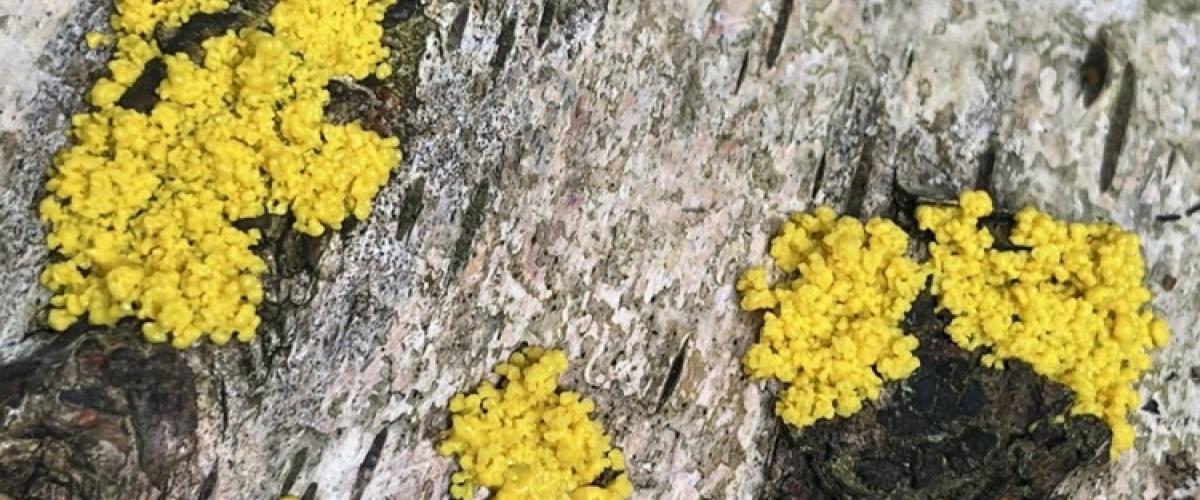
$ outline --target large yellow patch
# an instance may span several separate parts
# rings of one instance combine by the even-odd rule
[[[271,30],[252,28],[205,40],[203,60],[195,61],[183,54],[162,55],[152,36],[157,26],[178,27],[196,12],[212,13],[228,8],[227,0],[117,0],[113,23],[116,46],[109,77],[99,80],[88,96],[96,110],[72,118],[73,145],[59,154],[40,208],[41,218],[52,226],[46,244],[65,258],[46,268],[41,280],[54,294],[48,323],[61,331],[84,316],[94,325],[111,325],[128,316],[144,320],[145,339],[187,348],[206,334],[214,343],[252,339],[259,321],[256,309],[263,295],[260,277],[267,267],[250,249],[261,237],[256,230],[242,231],[233,222],[266,214],[294,213],[296,229],[313,236],[338,227],[347,216],[368,217],[372,200],[400,159],[397,139],[380,137],[356,124],[338,125],[325,122],[322,111],[331,98],[325,88],[334,76],[389,75],[380,22],[392,0],[280,0],[269,15]],[[147,115],[116,105],[150,60],[162,56],[167,76],[158,89],[160,100]],[[88,43],[101,44],[103,37],[91,36]]]
[[[908,236],[892,222],[876,218],[864,225],[852,217],[837,218],[832,209],[823,206],[811,214],[794,214],[773,241],[770,252],[778,268],[789,275],[773,288],[768,285],[765,268],[747,270],[736,286],[743,295],[741,305],[744,310],[767,309],[759,341],[749,349],[743,364],[753,378],[776,378],[789,385],[776,403],[776,413],[787,422],[800,428],[822,419],[850,415],[861,409],[863,400],[878,398],[883,381],[907,377],[920,365],[913,353],[918,339],[901,331],[899,324],[924,285],[927,274],[923,267],[905,257]]]
[[[992,202],[985,192],[969,192],[961,194],[958,207],[921,206],[916,214],[922,229],[932,230],[937,240],[930,248],[934,272],[933,291],[940,299],[940,305],[955,315],[947,333],[960,346],[971,351],[983,347],[992,351],[983,357],[984,363],[1002,369],[1004,359],[1016,359],[1029,363],[1036,372],[1075,391],[1072,413],[1098,416],[1109,424],[1113,435],[1110,452],[1113,457],[1133,446],[1134,432],[1125,415],[1139,404],[1134,384],[1150,364],[1149,349],[1167,344],[1168,327],[1147,308],[1151,293],[1142,286],[1145,268],[1137,236],[1109,223],[1066,223],[1030,207],[1018,211],[1011,241],[1030,248],[1029,252],[993,250],[994,237],[987,229],[978,227],[978,219],[992,213]]]

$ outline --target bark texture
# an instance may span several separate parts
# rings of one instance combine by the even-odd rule
[[[35,280],[47,256],[35,210],[47,169],[85,89],[101,74],[107,53],[85,49],[83,33],[103,29],[112,6],[108,0],[0,0],[0,409],[0,498],[267,498],[288,492],[312,499],[442,497],[453,465],[433,452],[450,395],[470,387],[521,343],[561,346],[574,362],[563,383],[596,398],[599,417],[628,454],[639,498],[721,498],[970,495],[988,485],[1015,498],[1053,491],[1076,498],[1189,498],[1200,494],[1200,293],[1200,207],[1200,12],[1190,0],[1100,1],[615,0],[401,0],[387,20],[399,74],[387,83],[338,86],[331,113],[401,135],[407,157],[367,221],[318,240],[292,234],[284,220],[253,220],[271,235],[266,323],[254,344],[177,352],[140,343],[131,324],[52,335],[42,324],[47,296]],[[909,197],[947,198],[973,185],[989,188],[1003,209],[1034,203],[1062,218],[1113,220],[1142,234],[1151,289],[1175,336],[1142,383],[1137,447],[1114,464],[1094,460],[1107,438],[1094,421],[1073,420],[1055,436],[1035,429],[1066,403],[1062,391],[1025,374],[983,372],[968,355],[938,351],[936,316],[914,317],[930,372],[891,386],[885,400],[853,418],[792,435],[771,414],[772,386],[746,381],[738,360],[757,332],[751,315],[738,312],[733,284],[742,269],[764,261],[767,242],[784,214],[822,203],[859,215],[901,215]]]

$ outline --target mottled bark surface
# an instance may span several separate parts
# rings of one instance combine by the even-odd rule
[[[103,27],[111,7],[107,0],[0,1],[0,341],[0,498],[265,498],[288,492],[312,498],[429,498],[443,495],[453,465],[433,452],[448,396],[471,386],[520,343],[558,345],[574,360],[563,384],[594,396],[599,417],[627,452],[640,498],[744,498],[955,494],[967,498],[986,484],[1016,497],[1056,491],[1077,498],[1188,498],[1200,489],[1200,333],[1196,333],[1200,183],[1200,14],[1190,1],[888,2],[821,0],[511,0],[400,2],[387,21],[400,72],[393,82],[339,85],[330,113],[402,135],[406,157],[369,220],[317,241],[292,234],[284,220],[254,220],[272,235],[262,251],[271,264],[264,327],[254,344],[176,352],[138,342],[131,323],[106,332],[81,326],[64,336],[45,331],[37,270],[48,259],[33,207],[68,120],[108,55],[82,46],[82,33]],[[1061,428],[1046,425],[1068,396],[1018,368],[1002,374],[977,368],[969,356],[939,347],[932,314],[922,324],[926,372],[889,388],[885,400],[851,419],[790,435],[771,414],[772,385],[747,382],[738,360],[755,335],[754,316],[738,312],[733,284],[741,269],[764,261],[766,243],[784,214],[823,202],[859,215],[896,214],[897,192],[942,199],[974,185],[988,186],[1004,209],[1034,202],[1059,217],[1112,220],[1142,233],[1151,289],[1175,336],[1142,383],[1137,448],[1112,465],[1091,458],[1105,446],[1103,429],[1081,419]]]

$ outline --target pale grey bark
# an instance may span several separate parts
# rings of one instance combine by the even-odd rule
[[[943,199],[984,179],[1005,208],[1032,202],[1061,217],[1114,220],[1142,234],[1151,289],[1175,336],[1141,386],[1142,399],[1157,401],[1157,413],[1137,413],[1138,447],[1107,468],[1083,470],[1059,490],[1079,498],[1200,495],[1200,336],[1197,332],[1200,216],[1184,213],[1200,200],[1200,12],[1188,1],[901,2],[818,0],[596,0],[430,1],[422,10],[431,19],[402,169],[380,196],[370,220],[299,253],[276,255],[275,269],[300,269],[272,277],[273,324],[252,346],[202,347],[176,355],[145,350],[128,335],[109,334],[100,348],[37,330],[46,296],[35,281],[46,255],[33,206],[67,120],[105,57],[82,46],[82,33],[104,26],[106,0],[0,1],[0,284],[0,366],[36,362],[41,352],[68,352],[63,381],[87,371],[80,352],[112,357],[114,346],[135,345],[128,372],[105,367],[131,409],[106,421],[113,428],[93,446],[94,476],[116,478],[101,491],[135,497],[263,498],[312,488],[318,498],[427,498],[442,495],[453,464],[434,453],[449,396],[470,387],[522,342],[562,347],[574,362],[563,383],[597,399],[599,417],[628,454],[639,498],[751,498],[760,490],[775,424],[767,387],[744,378],[738,360],[755,335],[752,316],[738,312],[733,284],[742,268],[765,261],[765,245],[782,215],[821,203],[864,214],[887,213],[896,182],[907,191]],[[12,431],[40,418],[71,426],[79,410],[54,395],[71,384],[48,382],[53,390],[0,410],[0,454],[50,460],[56,452]],[[1088,49],[1102,35],[1108,51],[1107,85],[1090,106],[1083,101],[1080,72]],[[172,410],[196,420],[154,428],[136,401],[175,389]],[[140,369],[171,384],[161,390],[122,379]],[[31,415],[37,407],[67,414]]]

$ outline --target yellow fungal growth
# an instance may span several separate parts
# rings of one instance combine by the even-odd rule
[[[109,45],[112,43],[112,37],[102,32],[90,32],[85,35],[85,43],[89,48],[94,49]]]
[[[937,241],[930,247],[934,272],[933,290],[940,298],[941,306],[956,315],[947,330],[954,342],[966,349],[989,348],[983,363],[1001,369],[1005,359],[1017,359],[1029,363],[1034,371],[1075,391],[1073,414],[1094,415],[1106,421],[1112,430],[1110,453],[1113,458],[1133,446],[1134,431],[1125,416],[1139,404],[1134,385],[1140,374],[1150,366],[1149,349],[1167,344],[1168,327],[1147,308],[1150,292],[1142,286],[1144,267],[1137,236],[1111,224],[1066,223],[1028,206],[1016,214],[1012,243],[1031,248],[1027,251],[1001,251],[993,249],[993,235],[985,228],[978,228],[978,219],[993,212],[989,195],[976,191],[961,194],[958,207],[920,207],[916,214],[921,228],[933,231]]]
[[[737,284],[744,310],[766,309],[759,342],[750,348],[744,359],[745,370],[755,379],[773,377],[789,385],[776,404],[776,413],[793,426],[805,427],[821,419],[852,415],[860,409],[864,400],[878,398],[883,381],[908,377],[920,364],[912,352],[919,342],[898,327],[926,280],[927,272],[922,266],[905,257],[908,236],[892,222],[875,217],[865,225],[851,217],[838,218],[830,207],[820,207],[811,214],[793,214],[772,243],[770,251],[777,268],[790,275],[774,288],[769,287],[765,268],[747,270]]]
[[[535,498],[585,500],[623,499],[632,496],[632,485],[625,473],[625,459],[620,450],[612,447],[600,424],[588,418],[596,407],[592,400],[572,391],[557,392],[557,380],[567,367],[567,358],[562,352],[534,347],[512,354],[508,361],[497,366],[494,372],[506,380],[500,387],[484,381],[473,394],[453,396],[449,404],[452,425],[448,435],[437,449],[443,456],[456,456],[461,470],[452,475],[451,498],[471,499],[476,487],[487,487],[497,500]],[[605,470],[619,472],[615,479],[603,486],[594,484]]]
[[[342,75],[358,78],[387,71],[380,22],[392,0],[279,0],[269,16],[270,28],[249,28],[205,40],[201,61],[184,54],[163,55],[152,37],[157,25],[179,26],[195,13],[212,13],[229,7],[227,0],[117,0],[113,24],[116,45],[109,76],[97,82],[88,97],[95,110],[72,118],[73,145],[59,154],[40,208],[41,218],[52,227],[46,243],[65,259],[46,268],[41,280],[54,294],[48,323],[61,331],[85,315],[93,325],[111,325],[128,316],[144,320],[144,338],[185,348],[206,335],[216,344],[251,340],[260,321],[256,311],[263,294],[260,277],[267,267],[249,248],[261,239],[257,230],[243,231],[233,226],[234,221],[269,214],[294,213],[296,229],[314,236],[340,226],[345,217],[367,218],[373,199],[399,161],[398,141],[366,130],[357,124],[337,125],[324,121],[323,110],[331,98],[325,89],[332,78]],[[157,90],[160,99],[146,115],[117,104],[151,59],[162,56],[167,74]],[[89,44],[103,39],[89,36]]]
[[[112,20],[113,28],[119,31],[141,36],[149,36],[159,24],[174,28],[180,26],[193,15],[199,13],[214,13],[228,8],[228,0],[115,0],[116,13]]]

